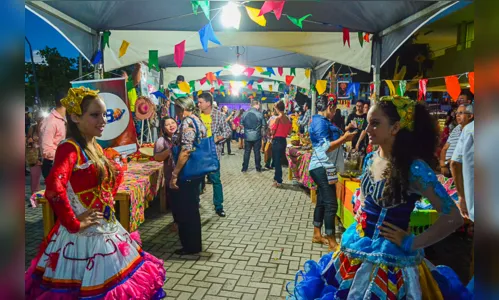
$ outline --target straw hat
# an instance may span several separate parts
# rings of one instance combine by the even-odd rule
[[[149,98],[145,97],[141,97],[136,100],[135,107],[135,114],[137,119],[141,120],[145,120],[151,118],[153,115],[155,110],[155,106]]]

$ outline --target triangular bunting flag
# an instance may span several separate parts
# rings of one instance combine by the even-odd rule
[[[263,79],[258,79],[257,82],[259,83],[261,83],[265,80]]]
[[[287,15],[288,19],[295,25],[300,28],[303,29],[303,21],[309,17],[313,15],[312,14],[308,14],[298,19]]]
[[[152,93],[150,93],[158,98],[168,99],[167,98],[167,96],[165,94],[158,90],[159,91],[156,91]]]
[[[286,75],[286,80],[285,78],[286,82],[286,85],[289,86],[290,86],[290,85],[292,82],[294,78],[294,76],[288,75]]]
[[[272,93],[273,89],[273,85],[269,85],[269,89]]]
[[[263,68],[261,67],[255,67],[256,71],[258,71],[260,73],[264,72]]]
[[[364,37],[364,41],[366,42],[370,42],[370,40],[369,33],[365,33]]]
[[[224,98],[225,96],[225,92],[222,91],[221,93],[223,96]]]
[[[120,47],[119,52],[119,58],[120,58],[126,54],[128,46],[130,45],[130,43],[124,40],[123,41]]]
[[[296,69],[294,68],[290,68],[290,75],[296,76]]]
[[[343,26],[342,32],[343,30],[343,41],[344,47],[347,42],[348,42],[348,46],[350,47],[350,32],[348,28],[344,27]]]
[[[262,75],[271,77],[271,73],[267,71],[260,73]]]
[[[207,79],[205,76],[204,79],[203,77],[200,81],[200,84],[203,85],[206,83]]]
[[[181,91],[185,93],[190,93],[190,86],[187,82],[183,81],[183,82],[178,83],[178,86]]]
[[[446,88],[447,86],[447,91],[451,97],[454,102],[457,101],[458,98],[461,93],[461,89],[458,77],[454,75],[452,76],[446,76],[445,78]]]
[[[223,85],[222,84],[219,88],[219,90],[223,92],[224,90],[225,92],[225,86]]]
[[[149,50],[149,54],[148,65],[149,69],[154,69],[158,71],[159,71],[159,63],[158,50]]]
[[[407,84],[406,80],[403,80],[399,81],[398,91],[398,95],[400,96],[404,96],[406,89],[406,84]]]
[[[429,79],[420,79],[419,81],[418,96],[418,100],[421,101],[426,99],[427,84],[428,80]]]
[[[257,93],[255,92],[253,92],[253,97],[256,97]]]
[[[215,89],[213,86],[210,90],[211,93],[213,94],[215,90]]]
[[[390,80],[385,80],[386,83],[389,88],[390,94],[390,96],[392,96],[396,95],[396,91],[392,81]]]
[[[207,79],[210,85],[211,85],[216,81],[216,77],[212,72],[208,72],[206,75],[206,79]]]
[[[192,80],[190,81],[189,82],[190,90],[192,93],[195,89],[195,82],[196,81]]]
[[[307,79],[310,78],[311,70],[312,69],[305,69],[305,75]]]
[[[96,65],[101,62],[103,55],[102,56],[102,51],[100,50],[98,50],[94,56],[92,60],[92,64],[95,65]]]
[[[271,0],[269,1],[265,1],[263,5],[260,10],[260,12],[258,16],[261,16],[272,11],[273,11],[275,15],[277,20],[279,20],[280,19],[285,2],[284,0],[280,1],[277,1]]]
[[[102,48],[105,48],[107,44],[107,47],[111,47],[109,45],[109,40],[111,33],[110,31],[104,31],[102,39],[102,46],[103,44]]]
[[[261,85],[259,83],[257,86],[259,91],[263,91],[263,89]]]
[[[268,67],[266,68],[267,72],[269,72],[271,74],[275,76],[275,73],[272,67]]]
[[[176,45],[175,44],[174,51],[174,61],[180,69],[185,56],[185,40],[184,40]]]
[[[223,86],[224,83],[223,82],[220,78],[217,78],[217,82],[219,86]]]
[[[317,80],[316,83],[316,87],[315,85],[318,95],[322,95],[326,90],[327,82],[327,80]],[[314,86],[310,87],[313,88],[313,87]]]
[[[474,72],[469,72],[467,77],[468,77],[469,84],[471,93],[475,94],[474,83],[475,79],[474,76]]]
[[[358,32],[358,39],[361,46],[362,48],[363,46],[364,41],[363,37],[363,33],[362,32]]]
[[[220,75],[223,70],[219,70],[219,71],[213,73],[216,75],[216,77],[220,77]]]
[[[263,27],[267,26],[266,25],[266,20],[264,16],[262,14],[260,17],[260,11],[259,9],[246,6],[245,6],[248,16],[252,21]]]
[[[197,96],[199,96],[204,92],[201,90],[199,90],[197,94]]]
[[[278,73],[281,77],[283,74],[283,69],[284,71],[283,67],[278,67],[277,70],[278,68]]]
[[[199,31],[200,40],[203,48],[205,52],[208,52],[208,42],[210,41],[216,44],[221,45],[220,41],[216,37],[212,27],[211,22],[207,24],[201,29]]]
[[[245,76],[251,77],[253,74],[255,70],[254,68],[249,67],[247,68],[242,72],[245,74],[247,75]]]
[[[197,16],[198,8],[198,7],[202,7],[201,8],[208,20],[210,20],[210,5],[209,0],[195,1],[193,0],[191,1],[192,5],[192,9],[195,15],[196,14]]]

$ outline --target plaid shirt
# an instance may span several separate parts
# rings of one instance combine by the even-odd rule
[[[219,136],[224,137],[222,138],[227,139],[231,136],[232,130],[229,125],[226,121],[226,116],[220,111],[214,108],[213,107],[211,114],[212,122],[211,127],[212,135],[214,139]],[[223,147],[223,142],[216,144],[217,155],[220,160]]]

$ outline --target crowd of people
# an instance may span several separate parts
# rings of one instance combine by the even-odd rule
[[[307,261],[303,280],[295,282],[290,295],[300,299],[365,298],[423,298],[466,299],[468,291],[449,268],[442,266],[436,268],[425,258],[423,249],[443,240],[463,224],[463,218],[474,222],[474,105],[462,98],[456,112],[449,112],[444,129],[440,134],[436,121],[425,106],[406,97],[383,97],[374,103],[357,101],[353,111],[345,120],[334,95],[320,95],[315,102],[317,114],[313,115],[307,102],[297,111],[287,111],[284,100],[274,103],[271,111],[262,111],[261,102],[253,98],[248,110],[229,110],[226,106],[218,107],[211,93],[205,92],[198,95],[196,103],[190,95],[172,90],[169,101],[174,104],[174,114],[163,117],[159,122],[159,133],[154,145],[154,160],[163,162],[167,197],[182,247],[174,252],[180,256],[202,252],[200,201],[207,180],[213,187],[213,210],[220,218],[226,217],[221,169],[186,180],[182,177],[202,139],[210,140],[219,166],[223,155],[234,155],[232,141],[243,152],[241,173],[248,173],[250,157],[253,152],[256,172],[274,169],[273,186],[280,189],[283,185],[282,163],[290,134],[308,135],[313,148],[308,172],[317,186],[317,201],[311,223],[313,229],[312,242],[327,245],[330,253],[322,257],[319,262]],[[38,113],[33,123],[26,131],[26,158],[30,172],[32,193],[39,191],[41,175],[45,178],[46,187],[45,195],[59,220],[26,274],[26,294],[29,299],[44,296],[50,297],[67,282],[78,282],[79,290],[72,293],[85,292],[85,296],[124,295],[158,299],[165,296],[162,287],[166,277],[162,261],[143,251],[137,233],[129,233],[116,221],[113,196],[121,182],[123,173],[118,165],[106,158],[96,140],[102,133],[106,124],[105,104],[94,91],[80,88],[56,99],[56,108],[45,119]],[[361,204],[355,215],[356,222],[342,234],[341,243],[337,241],[335,219],[338,209],[336,190],[338,175],[344,168],[347,144],[351,142],[350,150],[363,157],[360,198]],[[427,198],[439,213],[439,219],[419,236],[408,233],[411,212],[421,197]],[[436,176],[439,172],[454,179],[459,201],[452,200]],[[104,256],[102,265],[85,265],[89,257]],[[122,282],[110,288],[109,282]],[[106,282],[106,288],[93,288]],[[59,260],[60,255],[71,259]]]

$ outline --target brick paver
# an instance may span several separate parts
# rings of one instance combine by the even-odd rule
[[[301,188],[293,185],[285,179],[284,187],[280,189],[272,188],[273,171],[255,172],[253,156],[251,159],[249,171],[245,174],[241,173],[243,150],[237,150],[234,156],[223,156],[221,167],[224,190],[224,207],[227,214],[227,218],[220,218],[213,211],[211,185],[207,185],[206,193],[201,196],[201,215],[202,221],[203,251],[200,255],[180,257],[172,254],[174,250],[180,247],[177,234],[171,231],[172,221],[171,214],[160,214],[157,201],[146,211],[146,221],[139,229],[145,250],[164,260],[167,273],[167,280],[164,287],[169,299],[282,299],[286,296],[285,284],[294,278],[296,271],[302,267],[304,262],[310,259],[318,260],[327,250],[327,246],[311,244],[313,207],[307,193]],[[25,220],[26,230],[26,267],[35,254],[43,234],[41,208],[26,208]]]

